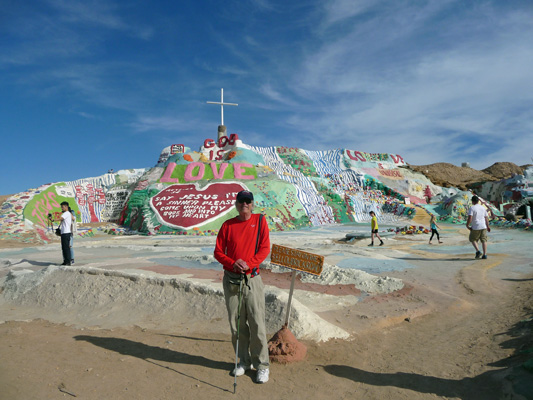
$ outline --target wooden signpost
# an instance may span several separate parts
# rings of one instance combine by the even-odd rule
[[[324,260],[324,256],[314,254],[274,244],[272,247],[271,258],[271,263],[279,265],[293,270],[285,323],[285,327],[288,328],[290,315],[292,297],[293,295],[294,285],[297,271],[308,273],[313,275],[320,276],[323,266]]]

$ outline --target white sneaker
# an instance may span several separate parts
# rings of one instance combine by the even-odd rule
[[[257,371],[256,380],[257,383],[264,383],[268,382],[269,378],[269,370],[268,368],[266,369],[260,369]]]
[[[240,376],[244,375],[246,370],[250,370],[251,368],[251,366],[242,365],[240,362],[235,369],[231,372],[231,375],[239,377]]]

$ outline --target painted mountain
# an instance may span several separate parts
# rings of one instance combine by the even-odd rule
[[[42,233],[50,227],[49,213],[53,222],[58,220],[61,201],[68,201],[79,222],[86,223],[115,222],[132,232],[148,234],[178,234],[215,235],[224,220],[237,214],[233,206],[236,193],[245,189],[252,191],[255,197],[255,212],[262,212],[267,218],[271,230],[280,231],[318,225],[369,221],[368,212],[374,210],[382,222],[394,221],[401,217],[413,217],[418,205],[447,218],[461,221],[472,194],[455,189],[436,186],[422,174],[412,171],[400,155],[381,153],[373,153],[344,149],[314,151],[279,146],[265,147],[251,146],[242,142],[236,133],[215,140],[207,138],[197,152],[178,144],[164,148],[154,168],[123,170],[98,177],[44,185],[10,197],[2,206],[0,212],[0,236],[17,234],[32,229]]]

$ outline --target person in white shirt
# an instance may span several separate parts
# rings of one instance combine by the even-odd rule
[[[483,259],[487,259],[487,232],[490,232],[489,222],[487,210],[479,204],[479,199],[477,196],[473,196],[471,200],[473,205],[469,210],[466,226],[470,231],[469,239],[476,251],[475,259],[479,259],[480,257]],[[483,253],[479,252],[478,241],[481,241],[482,245]]]
[[[74,263],[74,257],[73,242],[74,234],[75,236],[77,230],[76,221],[76,217],[74,211],[69,207],[68,206],[69,211],[72,215],[71,235],[69,243],[71,258],[71,265],[75,264]]]
[[[60,227],[61,233],[61,244],[63,259],[63,263],[60,265],[71,265],[70,241],[72,234],[72,215],[69,209],[69,203],[65,201],[61,203],[62,213],[60,221],[61,221]]]

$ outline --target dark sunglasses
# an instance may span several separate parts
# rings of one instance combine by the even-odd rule
[[[253,203],[252,202],[252,200],[248,199],[244,199],[244,200],[238,202],[242,204],[244,203],[249,204]]]

